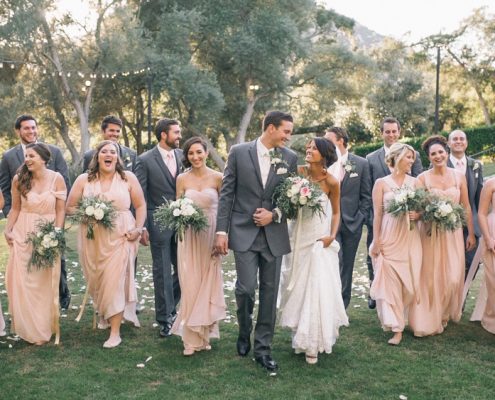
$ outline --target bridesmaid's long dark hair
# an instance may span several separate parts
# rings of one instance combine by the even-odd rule
[[[17,170],[18,179],[18,183],[17,187],[22,196],[25,198],[27,197],[27,193],[31,190],[32,186],[32,173],[27,167],[24,162]],[[31,143],[26,145],[26,149],[33,149],[41,158],[45,163],[47,165],[51,157],[51,153],[49,147],[42,143]]]
[[[194,136],[196,137],[192,137],[186,141],[183,147],[183,156],[182,163],[185,168],[191,168],[192,165],[188,159],[188,153],[193,144],[200,144],[203,148],[206,153],[207,151],[207,144],[205,140],[198,136]]]
[[[88,182],[90,182],[97,179],[99,170],[98,157],[103,147],[109,144],[111,144],[116,148],[117,152],[117,156],[116,171],[124,181],[128,181],[125,172],[124,167],[119,155],[119,149],[116,143],[110,140],[106,140],[99,143],[96,148],[88,167]]]

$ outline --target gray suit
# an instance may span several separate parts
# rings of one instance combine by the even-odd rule
[[[377,179],[390,175],[390,170],[385,161],[385,151],[384,147],[382,147],[367,155],[366,158],[368,160],[370,171],[371,187],[373,187]],[[373,240],[373,208],[370,206],[370,213],[367,225],[368,230],[367,243],[368,250]],[[418,152],[416,150],[416,158],[411,170],[411,176],[416,177],[423,171],[423,168],[420,157]],[[368,254],[367,263],[370,280],[373,280],[374,274],[371,259]]]
[[[119,155],[124,165],[124,169],[130,171],[134,173],[137,160],[137,152],[127,147],[122,145],[118,145],[119,149]],[[83,172],[87,171],[90,162],[94,154],[95,150],[93,149],[84,153],[83,158]]]
[[[347,308],[350,302],[352,285],[353,268],[357,251],[362,234],[362,228],[368,217],[369,211],[371,207],[371,185],[368,162],[363,158],[348,152],[348,161],[355,165],[355,172],[346,172],[340,186],[340,205],[341,219],[338,233],[336,238],[340,245],[339,257],[340,271],[340,275],[342,283],[342,295],[345,307]]]
[[[476,238],[476,245],[474,249],[465,253],[465,270],[467,275],[477,249],[481,233],[478,221],[478,210],[481,192],[483,185],[483,176],[481,163],[477,162],[472,158],[466,156],[467,161],[466,172],[466,177],[469,201],[472,212],[474,231]],[[455,168],[449,157],[447,164],[448,167]],[[466,226],[463,230],[465,241],[467,237],[467,230]],[[477,169],[473,171],[474,165],[478,165]]]
[[[5,218],[10,211],[12,203],[11,190],[11,183],[19,167],[24,163],[25,158],[21,143],[4,152],[0,167],[0,187],[5,200],[3,211]],[[51,157],[46,168],[60,173],[64,179],[68,193],[70,189],[70,183],[67,164],[59,148],[53,145],[48,144],[51,153]],[[61,300],[61,304],[68,303],[68,299],[70,295],[67,283],[67,275],[65,265],[65,258],[62,256],[61,265],[61,273],[59,285],[59,295]]]
[[[273,222],[261,228],[254,224],[253,215],[257,208],[273,209],[272,197],[275,186],[289,174],[276,174],[276,167],[271,165],[265,188],[263,188],[256,141],[232,146],[224,173],[219,202],[217,221],[217,231],[229,232],[229,248],[233,250],[236,264],[237,276],[236,288],[237,314],[239,326],[239,336],[248,341],[252,328],[252,315],[254,306],[258,272],[259,270],[259,309],[255,331],[254,356],[258,357],[270,354],[276,316],[276,302],[278,291],[282,255],[290,253],[290,246],[287,225],[284,217],[281,223]],[[297,155],[289,149],[281,148],[282,157],[288,165],[288,173],[295,173],[297,168]]]
[[[172,323],[176,307],[180,299],[180,289],[176,267],[177,263],[177,245],[175,239],[175,232],[167,229],[162,231],[153,221],[153,214],[157,207],[164,203],[165,199],[174,201],[176,197],[176,178],[171,175],[162,158],[160,151],[156,147],[139,156],[136,164],[135,173],[142,187],[147,205],[147,217],[146,226],[149,232],[152,258],[153,262],[153,275],[155,298],[155,309],[156,319],[159,324],[164,325]],[[174,150],[177,166],[177,175],[180,170],[180,162],[183,152],[179,149]],[[172,264],[174,267],[172,272]]]

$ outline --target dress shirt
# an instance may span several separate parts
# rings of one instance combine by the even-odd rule
[[[177,165],[175,157],[175,153],[174,150],[167,151],[160,146],[158,144],[158,149],[163,160],[165,164],[169,170],[172,176],[175,177],[177,172]]]
[[[464,176],[466,173],[467,163],[467,159],[465,155],[463,155],[463,157],[459,159],[455,157],[455,156],[451,154],[449,157],[451,162],[455,169],[456,169],[462,173]]]
[[[263,144],[259,138],[257,141],[257,152],[260,169],[263,186],[263,188],[265,187],[270,170],[271,165],[270,152]]]

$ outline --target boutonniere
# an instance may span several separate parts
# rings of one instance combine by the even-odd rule
[[[347,160],[343,165],[344,171],[347,173],[349,173],[350,177],[357,177],[358,175],[356,171],[356,164],[353,162],[349,160]]]
[[[480,167],[480,163],[475,161],[473,164],[472,169],[474,171],[478,170]]]
[[[130,168],[132,166],[132,162],[129,154],[127,153],[126,153],[123,159],[123,162],[126,168]]]
[[[269,150],[270,164],[273,166],[276,173],[278,175],[286,174],[288,171],[287,166],[288,168],[288,163],[284,160],[283,160],[281,151],[277,148],[276,148]]]

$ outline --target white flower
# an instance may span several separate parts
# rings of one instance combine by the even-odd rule
[[[58,227],[56,227],[55,226],[54,231],[58,233],[58,232],[62,232],[62,228]]]
[[[51,239],[49,234],[45,234],[43,237],[43,241],[47,241],[47,242],[51,240],[49,239]]]
[[[346,172],[350,172],[352,169],[352,165],[350,164],[345,164],[344,168]]]
[[[103,210],[107,209],[107,205],[104,203],[99,203],[99,208],[103,209]]]
[[[442,216],[446,216],[451,213],[453,212],[452,206],[451,205],[444,202],[442,202],[439,206],[439,211],[441,215]]]
[[[277,175],[285,174],[287,173],[287,169],[285,168],[281,168],[283,167],[279,168],[278,168],[276,172]]]
[[[297,196],[293,196],[290,201],[292,202],[290,203],[296,204],[298,203],[298,199]]]
[[[51,247],[50,245],[51,241],[49,240],[47,241],[43,240],[41,244],[42,244],[43,248],[47,249]]]
[[[399,193],[395,195],[395,200],[399,203],[405,203],[407,199],[407,193],[401,192],[399,192]]]
[[[94,218],[99,221],[103,219],[105,214],[103,210],[101,208],[97,208],[94,212]]]
[[[50,243],[50,247],[53,247],[51,248],[58,246],[58,242],[59,244],[58,240],[51,240]]]
[[[176,217],[180,216],[181,214],[181,210],[179,208],[175,208],[173,211],[173,216]]]
[[[300,197],[299,202],[301,205],[305,205],[306,204],[308,199],[306,198],[308,197]]]
[[[193,201],[192,200],[188,198],[184,198],[182,201],[182,203],[187,205],[192,204],[193,204]]]
[[[480,166],[478,162],[475,162],[473,166],[473,171],[475,171],[480,168]]]
[[[191,205],[187,205],[183,208],[182,209],[182,215],[186,216],[190,216],[196,213],[196,210]]]
[[[274,165],[281,163],[282,163],[282,160],[279,158],[275,157],[271,160],[271,164]]]
[[[42,231],[38,232],[36,236],[39,238],[42,238],[40,237],[44,234],[41,232]]]
[[[171,208],[175,208],[180,207],[179,202],[180,201],[174,201],[170,203],[169,207]]]
[[[93,216],[95,211],[94,207],[92,206],[87,206],[85,210],[85,214],[88,216]]]
[[[53,239],[56,237],[56,233],[53,231],[49,233],[49,237]]]

